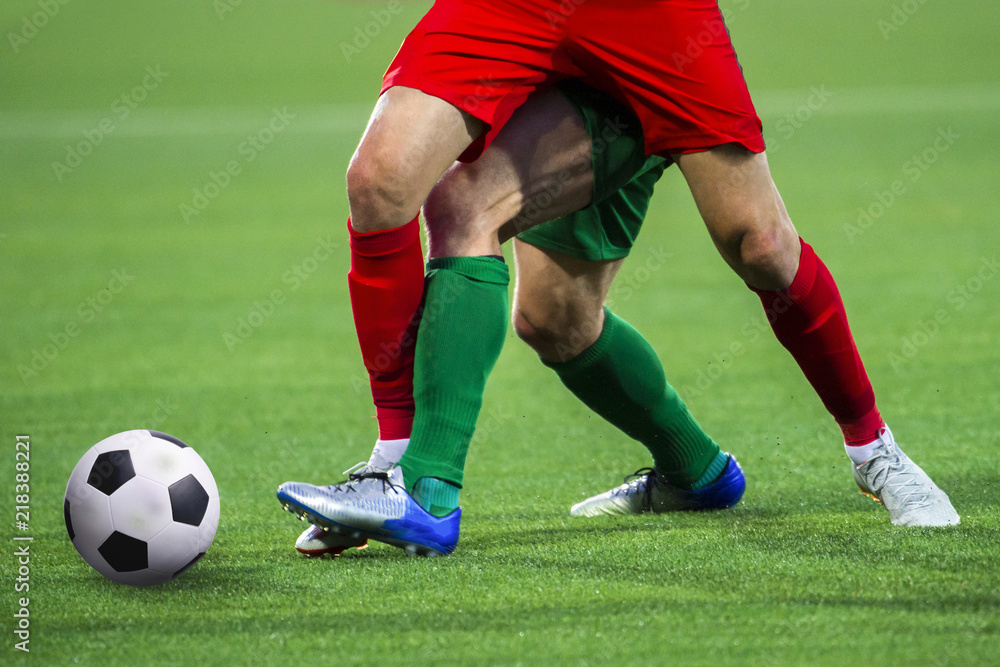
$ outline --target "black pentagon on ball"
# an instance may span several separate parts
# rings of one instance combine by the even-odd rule
[[[172,578],[176,578],[185,572],[198,562],[205,554],[205,552],[201,552],[195,556],[192,560],[177,571],[173,573]]]
[[[208,508],[209,495],[194,476],[190,474],[169,486],[169,493],[174,521],[195,526],[199,526]]]
[[[94,487],[109,496],[128,481],[136,476],[130,454],[128,450],[116,450],[110,452],[106,452],[99,455],[92,467],[87,481],[90,486]]]
[[[118,572],[132,572],[148,568],[148,556],[147,543],[119,532],[115,531],[99,548],[98,550],[107,563]]]
[[[164,440],[176,445],[180,448],[186,448],[189,446],[178,438],[162,432],[151,430],[149,430],[150,435],[156,438]]]
[[[70,504],[68,499],[64,499],[64,517],[68,533],[72,542],[75,538],[75,532],[72,523],[71,519]]]

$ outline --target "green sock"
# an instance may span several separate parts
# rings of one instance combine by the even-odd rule
[[[653,455],[655,468],[669,484],[685,488],[700,488],[714,481],[725,467],[727,458],[693,418],[683,401],[666,379],[662,364],[648,342],[629,324],[605,308],[605,323],[601,334],[593,345],[573,359],[560,363],[543,362],[556,371],[563,383],[591,409],[627,434],[643,443]]]
[[[502,259],[494,257],[448,257],[431,259],[427,266],[424,308],[417,335],[414,369],[414,397],[416,412],[410,442],[399,464],[403,471],[407,491],[413,495],[419,482],[426,478],[435,478],[461,488],[466,455],[482,403],[486,380],[498,358],[505,338],[508,314],[508,269]]]
[[[415,501],[433,515],[439,517],[447,515],[458,507],[459,487],[449,482],[432,477],[421,477],[415,484],[412,494]]]

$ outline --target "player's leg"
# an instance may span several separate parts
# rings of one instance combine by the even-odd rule
[[[413,358],[417,313],[423,291],[424,262],[420,242],[417,214],[426,196],[440,176],[482,130],[482,122],[440,99],[409,87],[392,87],[380,97],[347,172],[351,264],[348,281],[355,324],[375,406],[379,435],[366,469],[386,470],[397,462],[409,440],[414,411],[412,388]],[[295,547],[304,555],[340,554],[345,548],[364,545],[365,540],[340,537],[313,525],[299,536]]]
[[[531,237],[535,245],[519,240],[515,241],[517,284],[512,315],[515,332],[538,353],[543,363],[553,369],[567,388],[599,415],[645,445],[653,456],[654,466],[637,472],[627,484],[573,506],[571,514],[586,516],[731,506],[741,498],[745,483],[740,469],[699,426],[667,379],[660,360],[642,335],[603,305],[613,279],[624,259],[589,260],[550,248],[552,244],[584,257],[595,249],[584,242],[577,244],[564,222],[577,228],[594,224],[579,214],[540,226]],[[628,187],[605,210],[605,225],[621,225],[609,208],[628,199]],[[636,230],[645,206],[637,207]],[[633,193],[633,204],[644,195]]]
[[[412,421],[412,358],[413,332],[409,328],[422,296],[423,255],[420,249],[418,211],[437,180],[482,130],[482,122],[442,100],[412,88],[394,87],[383,93],[347,172],[348,196],[350,206],[351,268],[348,278],[355,321],[364,362],[370,377],[382,441],[407,439]]]
[[[779,340],[787,347],[841,427],[852,459],[866,457],[869,452],[854,445],[886,452],[897,451],[875,407],[874,396],[850,333],[839,294],[829,273],[807,244],[796,244],[797,238],[767,170],[761,124],[754,109],[720,9],[714,0],[692,0],[682,3],[586,3],[574,14],[575,28],[570,51],[599,87],[617,91],[643,123],[648,153],[681,155],[679,164],[725,258],[760,294]],[[941,516],[923,512],[929,525],[959,519],[944,498]],[[894,522],[908,522],[891,499],[882,496]],[[927,482],[927,493],[943,499],[943,494]],[[924,493],[909,494],[910,486],[901,495],[915,499]]]
[[[469,175],[454,169],[442,182],[444,187],[461,187],[471,201],[481,203],[489,216],[470,215],[470,226],[480,233],[466,236],[468,243],[455,248],[432,241],[437,251],[451,256],[433,258],[428,270],[424,314],[420,326],[417,369],[426,368],[426,374],[416,373],[417,386],[428,390],[417,395],[417,422],[405,455],[391,473],[367,471],[366,477],[378,482],[376,491],[384,508],[387,493],[403,514],[416,512],[398,486],[401,470],[407,489],[437,514],[455,504],[464,458],[481,400],[485,379],[502,345],[507,317],[506,298],[507,270],[501,259],[491,256],[499,228],[519,211],[536,190],[525,178],[541,183],[550,182],[547,174],[574,175],[560,179],[560,199],[539,213],[538,221],[587,204],[590,196],[590,171],[579,166],[589,161],[590,138],[580,122],[573,120],[574,109],[554,93],[529,100],[477,162],[468,165]],[[345,486],[324,488],[289,482],[279,489],[279,499],[290,509],[349,538],[370,537],[402,546],[407,545],[381,528],[344,516],[344,497],[356,502],[368,502],[357,489],[368,490],[372,485],[354,484],[349,494]],[[436,526],[445,532],[418,547],[417,552],[449,552],[457,538],[457,512],[440,519],[423,517],[423,524]],[[429,220],[431,239],[444,240],[444,229],[462,218],[445,215],[447,198],[439,193],[430,197]],[[457,371],[443,374],[438,361],[453,358],[459,349],[461,358],[447,366]],[[472,345],[455,345],[451,340],[471,334]],[[552,150],[541,153],[536,148],[550,141]],[[410,451],[420,454],[407,461]]]
[[[423,314],[417,338],[414,389],[416,413],[411,441],[399,463],[407,488],[419,504],[434,514],[443,515],[456,509],[468,447],[481,406],[486,379],[499,356],[506,332],[509,272],[500,253],[500,229],[542,193],[558,190],[557,196],[549,197],[539,215],[539,222],[588,205],[592,188],[589,147],[590,136],[565,96],[553,91],[537,96],[518,111],[487,152],[476,162],[453,166],[435,187],[424,208],[430,247]]]
[[[641,171],[649,192],[663,170],[663,159],[655,159],[652,167],[642,151],[642,135],[636,120],[622,121],[612,142],[602,137],[608,104],[622,114],[628,114],[607,96],[576,85],[564,85],[561,92],[538,97],[532,106],[521,109],[488,152],[477,162],[451,168],[434,189],[425,208],[431,245],[424,315],[417,338],[415,394],[417,408],[412,441],[400,461],[407,483],[420,503],[438,506],[431,511],[446,511],[455,507],[467,450],[480,408],[485,382],[503,344],[507,312],[506,268],[498,252],[502,235],[575,210],[622,187]],[[593,336],[587,346],[600,335],[602,293],[599,289]],[[594,174],[601,171],[601,188],[595,188]],[[609,162],[617,163],[614,169],[603,168]],[[425,496],[424,483],[433,489]],[[424,502],[431,493],[436,500]]]
[[[720,253],[741,278],[759,294],[778,339],[789,349],[826,406],[841,427],[848,445],[864,445],[877,439],[883,423],[876,406],[874,394],[847,322],[844,306],[832,277],[809,246],[800,241],[771,179],[765,154],[754,154],[734,144],[676,158],[689,183],[699,210]]]
[[[575,74],[572,60],[556,52],[563,34],[532,7],[511,3],[496,5],[478,0],[438,0],[404,41],[383,78],[381,96],[347,174],[352,249],[351,294],[363,356],[371,378],[382,441],[404,441],[409,434],[413,411],[411,390],[414,314],[423,291],[417,213],[440,176],[455,160],[472,161],[486,149],[508,121],[511,115],[548,76]],[[386,452],[391,459],[399,452]]]
[[[551,52],[562,36],[546,22],[537,19],[533,26],[520,7],[476,7],[463,0],[462,11],[457,11],[458,0],[439,0],[404,42],[383,78],[382,97],[348,171],[348,191],[352,216],[349,220],[352,260],[348,283],[364,362],[370,376],[380,436],[366,470],[386,469],[395,463],[408,441],[413,419],[412,376],[416,314],[423,291],[423,264],[416,213],[432,185],[458,155],[470,161],[483,151],[519,105],[550,72],[572,64],[565,59],[558,65]],[[300,546],[310,551],[317,546],[312,531],[307,531]],[[531,33],[529,41],[513,38]]]
[[[404,42],[383,79],[383,92],[409,88],[442,99],[463,112],[448,128],[463,127],[467,133],[440,133],[439,116],[431,114],[429,127],[423,106],[414,114],[406,102],[394,106],[390,95],[383,98],[384,108],[378,109],[347,175],[352,215],[352,304],[359,322],[359,336],[378,402],[381,382],[389,384],[383,414],[393,437],[405,433],[408,417],[405,387],[408,332],[412,330],[412,305],[421,292],[419,279],[394,279],[389,263],[399,265],[399,275],[411,274],[416,254],[415,209],[461,146],[477,136],[477,140],[459,156],[469,162],[485,149],[514,112],[537,87],[553,76],[578,76],[582,73],[559,47],[564,37],[564,26],[554,25],[536,5],[516,3],[493,4],[466,0],[438,0]],[[434,268],[438,274],[472,277],[474,282],[499,284],[506,281],[506,269],[473,258]],[[383,304],[389,309],[393,327],[383,327]],[[398,140],[411,147],[424,146],[427,151],[399,151]],[[480,129],[473,117],[489,127],[478,137]],[[437,157],[448,158],[446,164],[437,163]],[[378,364],[379,354],[388,364]]]
[[[546,212],[577,207],[589,198],[601,203],[524,233],[540,249],[518,245],[519,278],[514,322],[520,334],[527,337],[572,391],[594,410],[648,446],[667,482],[685,490],[705,488],[720,476],[729,460],[700,428],[665,379],[662,367],[647,342],[629,325],[602,308],[608,287],[644,216],[652,190],[664,168],[664,160],[647,160],[642,150],[642,135],[635,120],[617,103],[602,95],[593,96],[572,86],[563,90],[579,111],[591,144],[589,158],[579,163],[574,150],[559,158],[564,141],[551,142],[550,132],[525,131],[504,145],[507,151],[494,153],[500,164],[485,160],[450,170],[435,189],[425,209],[431,238],[431,255],[498,252],[495,223],[536,201],[550,205]],[[450,401],[464,394],[463,406],[477,400],[465,437],[471,437],[485,378],[482,356],[476,353],[482,337],[480,327],[463,333],[462,324],[473,319],[460,313],[447,326],[425,318],[418,337],[418,368],[427,367],[428,378],[416,377],[417,413],[413,442],[400,463],[405,468],[419,445],[424,415],[438,424],[438,434],[455,425],[455,419],[439,406],[443,387],[449,387]],[[537,167],[530,197],[510,187],[496,187],[498,174],[525,172],[517,163],[525,155],[548,155]],[[474,220],[477,207],[486,221],[497,207],[503,211],[492,224],[470,225],[449,234],[453,218]],[[549,112],[536,115],[567,119],[560,97],[552,97]],[[619,132],[610,142],[602,136],[606,119],[616,118]],[[451,444],[464,456],[458,439],[446,436],[427,441]],[[530,226],[531,216],[515,218],[515,226]],[[573,174],[582,171],[593,171],[589,179],[574,179]],[[433,299],[432,284],[428,281],[428,310]],[[430,389],[426,404],[420,397],[424,386]],[[590,192],[577,192],[578,187],[590,183]],[[455,365],[447,364],[445,351],[450,351]],[[478,295],[469,301],[479,305],[485,299]],[[572,165],[569,169],[555,170],[551,165]],[[437,345],[422,346],[432,339],[442,341]],[[612,385],[622,388],[618,393],[606,389]],[[436,363],[422,364],[425,355]]]
[[[874,393],[849,326],[844,305],[832,275],[810,246],[798,238],[769,173],[766,157],[731,144],[702,152],[675,156],[713,239],[724,259],[760,298],[777,339],[787,348],[843,432],[846,450],[855,465],[855,477],[862,489],[883,501],[896,525],[953,525],[960,520],[945,494],[916,466],[897,447],[876,406]],[[903,474],[885,475],[891,470],[904,470]]]
[[[654,188],[670,161],[644,157],[643,136],[636,118],[612,98],[587,88],[573,86],[564,91],[578,108],[592,138],[593,202],[588,208],[522,232],[514,246],[518,279],[512,316],[516,333],[532,346],[572,392],[598,414],[644,444],[653,456],[654,467],[642,472],[624,486],[574,506],[572,513],[585,515],[731,505],[739,499],[744,483],[738,464],[727,468],[728,458],[697,424],[674,389],[667,383],[661,362],[642,335],[603,305],[613,278],[640,231]]]
[[[438,0],[409,35],[384,74],[381,98],[347,174],[352,230],[351,296],[364,358],[371,377],[384,453],[380,464],[398,457],[412,425],[412,360],[416,322],[413,316],[424,289],[416,216],[432,186],[457,157],[466,162],[474,161],[492,142],[516,110],[548,76],[577,74],[571,60],[556,52],[563,33],[531,7],[509,2],[498,6],[474,0]],[[474,226],[474,220],[458,220],[455,229]]]

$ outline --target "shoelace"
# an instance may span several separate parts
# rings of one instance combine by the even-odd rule
[[[352,491],[357,492],[354,487],[354,483],[364,478],[365,475],[374,470],[367,462],[362,461],[342,472],[343,475],[347,475],[347,479],[328,486],[332,490],[338,490],[343,489],[348,492]],[[355,472],[359,470],[360,468],[360,472]]]
[[[928,505],[928,495],[916,480],[916,474],[903,472],[900,481],[891,485],[889,480],[891,471],[903,471],[906,465],[900,451],[893,441],[885,445],[886,453],[875,457],[868,463],[869,471],[866,477],[870,477],[871,481],[872,491],[881,497],[881,491],[888,485],[898,493],[902,504],[912,506],[923,507]]]
[[[623,485],[615,490],[616,494],[627,494],[630,488],[639,489],[639,485],[643,483],[643,506],[648,509],[652,507],[652,493],[656,472],[654,468],[650,467],[646,467],[638,470],[624,478]]]
[[[404,488],[394,483],[391,478],[389,472],[371,469],[357,474],[354,478],[357,481],[368,479],[375,479],[381,481],[383,484],[383,493],[387,487],[390,489],[401,489]]]
[[[382,471],[374,468],[366,462],[360,462],[342,473],[348,475],[348,479],[344,482],[339,483],[335,486],[344,486],[346,490],[357,492],[353,484],[368,479],[374,479],[382,481],[383,485],[383,492],[387,487],[391,489],[398,489],[403,488],[398,485],[393,483],[388,471]]]

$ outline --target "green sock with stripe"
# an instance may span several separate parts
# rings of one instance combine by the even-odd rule
[[[440,517],[457,507],[467,452],[481,407],[486,381],[499,356],[505,339],[508,314],[509,271],[501,257],[482,257],[451,257],[431,259],[427,265],[424,305],[415,347],[414,384],[415,417],[410,442],[400,462],[407,490],[421,506]]]
[[[691,489],[701,488],[716,480],[725,468],[728,458],[693,418],[682,399],[666,380],[664,369],[657,355],[643,336],[626,322],[605,308],[605,322],[602,332],[593,345],[573,359],[560,363],[545,363],[556,371],[563,383],[591,409],[630,436],[643,443],[653,455],[655,468],[666,481],[675,486]]]

